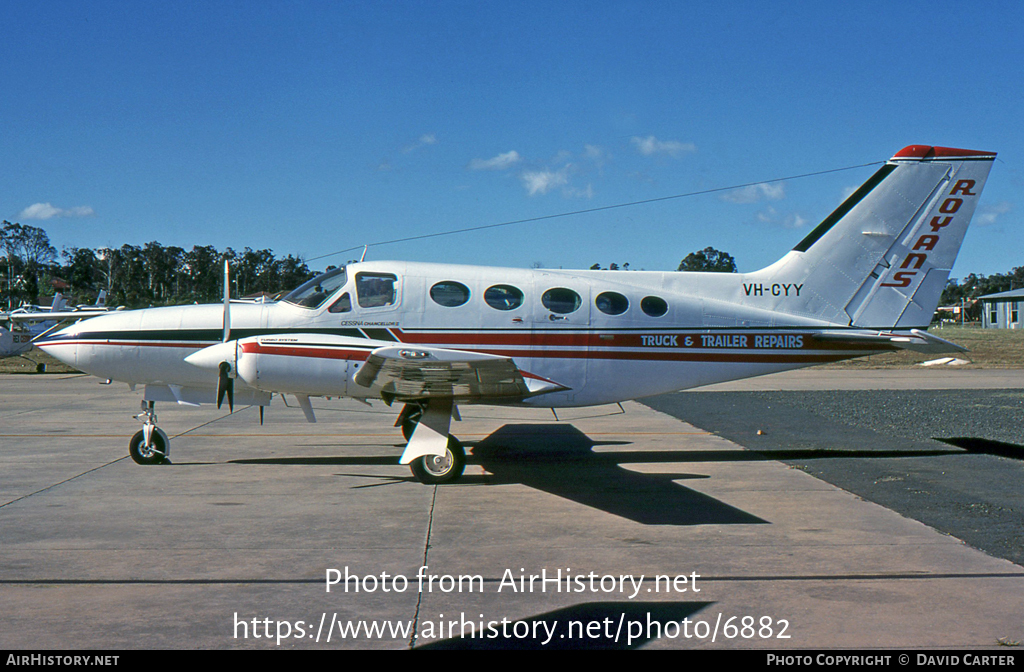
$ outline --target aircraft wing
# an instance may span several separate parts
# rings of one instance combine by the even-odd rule
[[[826,331],[815,334],[813,338],[818,341],[854,344],[873,344],[888,345],[896,349],[905,349],[923,353],[934,354],[964,352],[968,349],[919,329],[912,329],[907,332],[835,331]]]
[[[373,350],[353,380],[362,387],[378,387],[384,400],[410,401],[444,397],[465,400],[524,398],[568,388],[553,381],[536,377],[520,370],[511,358],[492,354],[432,348],[388,345]]]
[[[7,313],[0,313],[0,320],[16,322],[38,322],[75,319],[75,320],[93,317],[110,311],[81,310],[73,311],[37,312],[22,312],[14,311]]]

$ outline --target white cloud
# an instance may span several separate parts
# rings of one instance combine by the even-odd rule
[[[572,151],[564,150],[559,150],[554,157],[551,162],[553,164],[568,163],[573,157]]]
[[[514,150],[498,155],[490,159],[474,159],[470,162],[468,167],[473,170],[503,170],[508,168],[522,160],[521,156]]]
[[[785,195],[784,183],[773,184],[765,183],[750,185],[723,193],[718,197],[722,200],[735,203],[753,203],[761,201],[762,199],[773,200],[781,200]]]
[[[435,134],[424,134],[414,143],[402,149],[404,153],[410,153],[422,147],[437,144],[437,140]]]
[[[568,170],[572,164],[570,164],[557,171],[546,170],[524,171],[520,176],[530,196],[538,194],[545,194],[553,188],[566,185],[568,181]]]
[[[809,221],[796,213],[791,213],[784,219],[783,226],[786,228],[798,229],[804,227]]]
[[[984,226],[994,224],[999,216],[1007,213],[1012,210],[1012,204],[1006,200],[992,205],[986,205],[981,208],[975,220],[977,225]]]
[[[802,228],[808,224],[808,220],[795,212],[784,214],[778,212],[773,206],[769,206],[755,215],[757,221],[762,223],[781,226],[785,228],[794,229],[798,229]]]
[[[666,154],[673,157],[678,157],[684,154],[696,151],[696,146],[692,143],[685,143],[673,140],[667,141],[659,140],[653,136],[649,136],[645,138],[634,136],[631,141],[640,153],[645,156],[651,156],[661,154]]]
[[[774,207],[769,206],[769,207],[761,211],[756,214],[756,219],[763,223],[771,223],[777,220],[776,219],[778,214]]]
[[[26,208],[19,213],[18,218],[25,220],[48,220],[54,218],[73,218],[94,216],[96,214],[91,206],[79,206],[66,209],[57,208],[50,203],[36,203]]]
[[[581,189],[570,187],[563,188],[563,195],[569,198],[580,198],[591,199],[594,194],[593,189],[591,184],[588,184],[585,189]]]

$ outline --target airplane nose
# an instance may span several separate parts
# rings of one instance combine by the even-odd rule
[[[72,325],[49,334],[33,342],[35,345],[48,354],[72,367],[79,368],[78,355],[79,350],[77,341],[78,333],[77,325]]]

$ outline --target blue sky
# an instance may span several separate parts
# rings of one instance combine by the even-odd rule
[[[1024,2],[554,2],[368,2],[36,2],[0,0],[0,218],[44,228],[57,248],[118,246],[158,241],[164,245],[269,248],[310,258],[362,244],[619,204],[881,161],[908,144],[932,144],[1000,152],[953,275],[1002,272],[1024,264],[1021,229],[1024,141]],[[674,270],[684,255],[710,245],[733,254],[742,270],[756,270],[784,254],[875,169],[866,167],[822,176],[369,249],[368,258],[573,268],[613,262],[651,270]],[[360,255],[351,252],[309,263],[315,269]]]

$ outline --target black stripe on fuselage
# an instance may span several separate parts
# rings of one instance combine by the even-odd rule
[[[371,339],[382,341],[388,341],[397,342],[397,340],[390,330],[382,328],[364,328],[361,330]]]
[[[80,332],[76,334],[53,334],[35,344],[40,345],[65,341],[126,340],[160,342],[187,342],[218,343],[223,339],[223,331],[219,329],[167,329],[163,330],[131,330]],[[812,332],[824,329],[831,331],[861,331],[866,330],[889,331],[894,327],[836,326],[826,327],[792,326],[672,327],[641,327],[619,328],[594,327],[574,328],[549,328],[530,332],[536,334],[573,333],[583,334],[598,333],[656,333],[667,332],[676,333],[741,332],[745,331],[774,332],[797,331]],[[367,340],[368,335],[357,329],[278,328],[274,329],[231,329],[230,339],[240,339],[255,336],[267,336],[303,333],[333,335]],[[505,328],[403,328],[402,331],[410,333],[490,333],[495,332],[522,333],[517,330]],[[375,340],[400,342],[389,330],[387,336]],[[899,331],[914,329],[927,330],[926,326],[901,327]]]
[[[128,339],[142,341],[220,342],[223,338],[223,329],[158,329],[156,330],[125,330],[80,332],[76,334],[54,334],[46,338],[42,343],[57,342],[64,340],[121,340]],[[281,334],[303,333],[333,335],[361,339],[366,339],[365,335],[358,329],[290,328],[233,328],[230,332],[230,339],[233,340],[256,336],[271,336]]]

